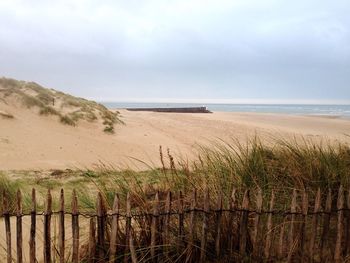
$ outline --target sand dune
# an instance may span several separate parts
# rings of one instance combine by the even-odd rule
[[[98,124],[82,122],[76,127],[72,127],[60,124],[53,116],[40,116],[32,111],[0,103],[0,110],[14,115],[15,119],[0,118],[0,170],[45,169],[54,169],[91,167],[100,162],[117,166],[133,165],[141,169],[145,167],[133,159],[140,159],[150,164],[159,162],[159,145],[170,148],[172,152],[190,158],[194,156],[196,151],[196,144],[205,144],[216,139],[228,140],[233,137],[243,141],[248,137],[258,134],[265,140],[271,140],[272,135],[291,138],[295,135],[300,135],[317,139],[326,138],[348,142],[350,141],[350,121],[337,118],[281,115],[275,114],[231,113],[216,112],[212,114],[186,114],[121,111],[122,119],[126,125],[117,125],[115,135],[109,135],[102,132]]]

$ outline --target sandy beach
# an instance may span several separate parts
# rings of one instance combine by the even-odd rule
[[[110,165],[143,169],[145,165],[136,160],[141,160],[151,165],[159,165],[159,146],[170,149],[173,154],[189,159],[195,155],[198,144],[209,144],[214,140],[223,140],[228,141],[233,138],[243,141],[256,135],[267,141],[272,141],[271,137],[278,138],[284,138],[303,137],[317,140],[326,139],[350,142],[350,121],[345,119],[316,116],[300,116],[273,114],[217,112],[210,114],[192,114],[141,112],[133,112],[121,110],[122,119],[126,125],[117,125],[115,135],[103,134],[97,124],[82,122],[76,127],[71,127],[58,123],[54,117],[43,117],[34,112],[24,110],[20,108],[11,108],[11,113],[17,117],[11,120],[0,118],[0,170],[51,169],[78,168],[92,167],[96,164],[102,163]],[[2,110],[9,111],[8,106],[4,105]]]

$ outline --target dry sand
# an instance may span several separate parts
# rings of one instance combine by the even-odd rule
[[[298,116],[274,114],[216,112],[212,114],[192,114],[170,113],[132,112],[121,110],[122,118],[126,125],[117,125],[116,134],[110,135],[103,133],[100,125],[89,123],[81,123],[76,127],[64,126],[53,117],[40,116],[35,112],[18,107],[12,107],[0,103],[0,110],[14,115],[15,119],[0,118],[0,170],[49,169],[79,168],[90,167],[99,162],[116,166],[132,165],[132,168],[142,169],[146,167],[133,159],[140,159],[149,164],[159,164],[159,145],[170,149],[176,155],[191,158],[195,155],[197,144],[206,144],[215,139],[229,140],[231,138],[236,138],[242,141],[256,134],[265,140],[269,140],[273,137],[293,138],[294,135],[301,136],[318,140],[325,138],[347,142],[350,142],[350,120],[335,118],[315,116]]]

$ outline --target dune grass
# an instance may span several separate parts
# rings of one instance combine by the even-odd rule
[[[21,101],[23,106],[29,109],[34,108],[39,108],[39,114],[48,116],[51,115],[58,116],[59,121],[64,124],[74,126],[78,125],[79,121],[97,122],[100,120],[103,126],[103,131],[110,134],[114,133],[115,129],[115,125],[124,123],[120,120],[120,114],[116,111],[111,111],[104,106],[96,102],[77,97],[58,91],[51,89],[47,89],[34,82],[17,81],[17,80],[6,78],[0,78],[0,98],[6,102],[6,98],[10,96],[14,96]]]
[[[150,166],[147,171],[121,170],[102,164],[93,170],[80,170],[63,172],[64,176],[46,176],[44,180],[30,179],[26,179],[25,187],[15,182],[5,184],[14,187],[21,187],[29,193],[31,187],[38,187],[42,189],[50,188],[58,192],[59,188],[72,189],[76,187],[82,209],[94,209],[96,194],[99,190],[111,208],[115,192],[119,193],[122,200],[126,198],[127,191],[137,197],[141,204],[153,197],[156,192],[165,193],[170,190],[176,192],[190,193],[194,188],[201,194],[207,186],[212,196],[216,196],[221,192],[228,201],[233,187],[240,189],[245,188],[256,189],[261,188],[264,193],[268,193],[273,189],[285,193],[285,197],[278,200],[281,206],[288,206],[291,192],[293,188],[315,192],[319,187],[323,190],[330,188],[336,191],[341,183],[345,188],[350,187],[350,149],[348,145],[339,143],[324,142],[319,143],[303,140],[305,142],[277,141],[272,145],[267,145],[255,138],[246,144],[242,144],[237,141],[227,142],[217,142],[211,147],[199,146],[198,158],[191,162],[172,156],[171,152],[160,149],[160,158],[163,166],[159,168]]]

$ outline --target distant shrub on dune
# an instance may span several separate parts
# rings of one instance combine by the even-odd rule
[[[44,106],[44,107],[40,109],[39,114],[42,115],[58,115],[59,117],[60,113],[52,107],[50,106]]]
[[[60,122],[67,125],[74,126],[76,125],[76,121],[75,123],[74,120],[68,116],[66,115],[60,117]]]

